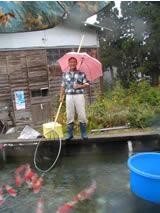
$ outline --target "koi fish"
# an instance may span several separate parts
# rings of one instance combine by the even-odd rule
[[[74,205],[72,205],[69,203],[66,204],[62,207],[59,209],[57,213],[68,213],[66,212],[70,211],[71,207],[72,209]]]
[[[3,203],[3,195],[2,188],[0,188],[0,205],[4,204]]]
[[[31,178],[31,182],[29,184],[29,188],[33,188],[34,184],[38,183],[37,182],[38,177],[37,174],[33,174],[35,175]]]
[[[81,202],[82,201],[86,199],[91,195],[93,194],[96,189],[96,181],[93,181],[92,185],[87,189],[83,191],[77,195],[77,200],[78,198]]]
[[[16,186],[19,187],[21,186],[22,178],[20,174],[20,173],[26,166],[27,165],[22,165],[18,167],[16,171]]]
[[[16,191],[12,188],[14,187],[8,186],[10,185],[3,184],[3,186],[11,196],[15,197],[16,195]]]
[[[43,178],[44,174],[42,174],[35,185],[34,185],[33,189],[34,193],[38,193],[41,187],[43,182]]]
[[[16,186],[19,187],[20,187],[22,182],[22,178],[20,174],[21,171],[25,168],[26,168],[26,165],[23,165],[19,166],[16,170]]]
[[[38,202],[36,213],[43,213],[43,200],[41,198]]]
[[[91,195],[93,194],[96,189],[96,183],[94,180],[93,182],[89,188],[84,190],[85,191],[80,192],[71,202],[69,202],[60,208],[58,209],[57,213],[66,213],[70,211],[75,205],[78,201],[82,201],[86,199]]]
[[[27,165],[26,170],[24,176],[25,183],[26,182],[30,181],[28,180],[31,179],[34,175],[34,174],[31,169],[29,165]]]
[[[21,186],[21,183],[22,179],[20,175],[19,174],[18,172],[16,175],[16,186],[19,187]]]
[[[16,171],[16,172],[20,173],[27,165],[22,165],[18,167]]]

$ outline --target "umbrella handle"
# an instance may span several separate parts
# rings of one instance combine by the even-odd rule
[[[83,35],[78,49],[77,52],[78,53],[79,53],[84,39],[84,35]]]

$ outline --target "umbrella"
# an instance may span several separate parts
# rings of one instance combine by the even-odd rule
[[[76,58],[78,63],[77,65],[77,69],[83,72],[85,72],[86,76],[89,81],[93,81],[99,77],[103,76],[102,67],[101,63],[96,59],[92,57],[86,53],[68,52],[70,53],[67,53],[62,57],[58,60],[58,62],[60,65],[62,72],[65,72],[69,70],[68,59],[72,57]]]
[[[87,18],[101,10],[111,2],[103,1],[0,1],[0,33],[23,32],[41,30],[55,27],[59,22],[64,21],[67,23],[75,22],[76,19],[76,24],[80,24],[83,19],[83,21]]]

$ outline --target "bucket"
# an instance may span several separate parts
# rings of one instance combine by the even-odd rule
[[[55,132],[49,130],[52,130],[54,127],[54,130],[58,133],[60,137],[63,137],[62,125],[56,122],[55,126],[54,125],[55,122],[49,122],[51,123],[46,123],[42,125],[43,127],[43,134],[45,137],[46,138],[51,138],[51,139],[59,136],[56,136],[58,135],[53,133]]]
[[[150,201],[156,203],[160,203],[160,153],[156,153],[146,152],[148,153],[143,153],[137,154],[133,156],[128,159],[128,166],[130,169],[130,184],[132,192],[134,193],[145,200]]]

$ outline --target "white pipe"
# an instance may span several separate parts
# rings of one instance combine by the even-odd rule
[[[128,141],[128,156],[131,157],[133,152],[133,150],[132,141]]]

